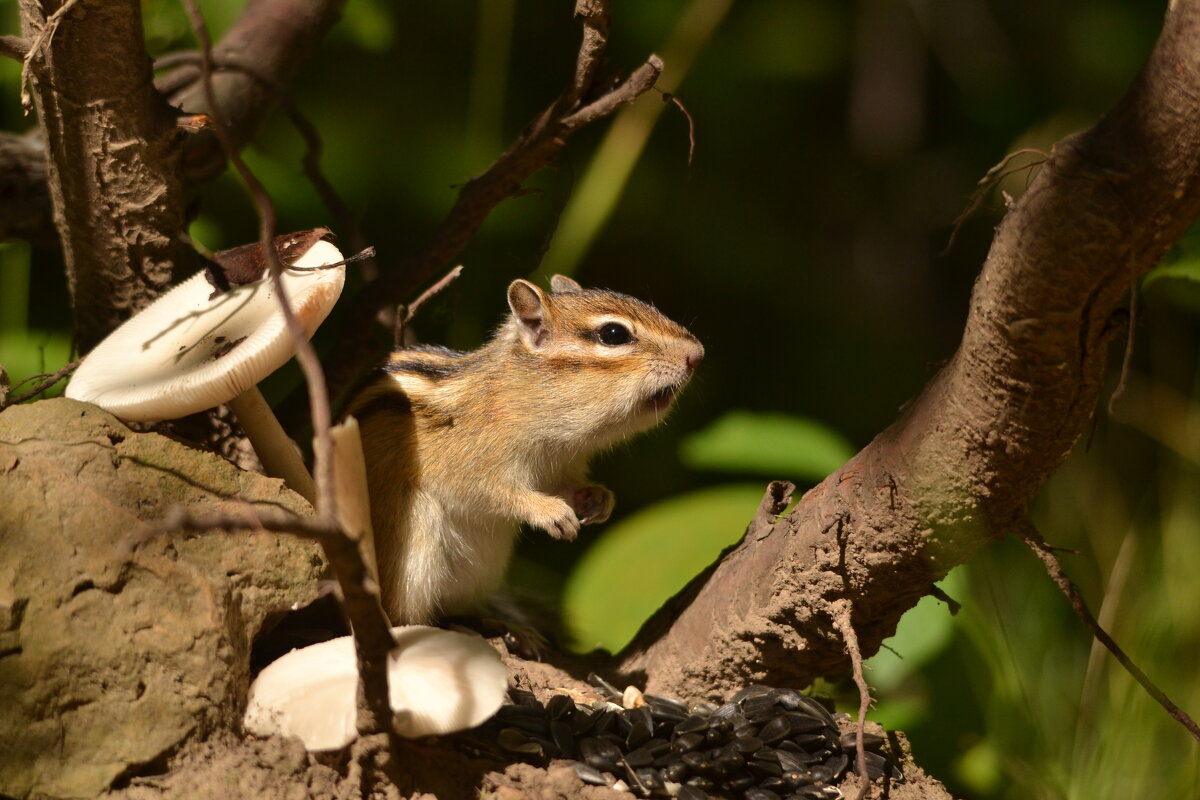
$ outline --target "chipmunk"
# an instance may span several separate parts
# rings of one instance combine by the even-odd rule
[[[527,280],[513,280],[506,293],[511,313],[485,346],[466,353],[435,346],[418,346],[394,351],[345,409],[361,426],[384,607],[395,624],[427,623],[445,615],[475,611],[496,590],[505,572],[519,523],[544,530],[556,539],[574,540],[581,525],[605,522],[615,505],[612,491],[586,479],[586,462],[593,453],[660,422],[702,358],[705,350],[695,337],[647,303],[615,292],[583,288],[571,278],[555,275],[548,294]]]

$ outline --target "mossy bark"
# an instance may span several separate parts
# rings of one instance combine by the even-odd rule
[[[270,616],[314,599],[324,563],[313,545],[285,535],[256,533],[183,536],[150,533],[157,519],[175,505],[201,512],[250,507],[308,513],[307,504],[276,480],[240,470],[221,458],[155,434],[135,434],[110,415],[90,405],[59,399],[9,408],[0,415],[0,673],[0,793],[11,795],[93,796],[148,765],[163,763],[187,742],[238,727],[246,692],[252,639]]]

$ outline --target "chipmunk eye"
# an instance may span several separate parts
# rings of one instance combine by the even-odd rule
[[[598,337],[600,342],[608,346],[616,346],[627,344],[632,341],[632,335],[626,327],[618,323],[611,322],[602,326],[598,332]]]

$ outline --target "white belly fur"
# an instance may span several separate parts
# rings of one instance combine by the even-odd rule
[[[394,530],[399,536],[378,537],[381,579],[391,590],[387,599],[387,609],[394,624],[430,623],[443,615],[474,611],[497,589],[503,577],[515,539],[516,527],[513,522],[489,514],[448,507],[438,497],[419,489],[413,494],[411,503],[401,503]]]

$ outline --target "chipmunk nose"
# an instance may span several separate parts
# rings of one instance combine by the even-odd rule
[[[695,349],[686,356],[686,365],[689,372],[693,372],[703,359],[704,355],[704,350],[702,346],[697,344]]]

